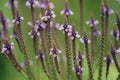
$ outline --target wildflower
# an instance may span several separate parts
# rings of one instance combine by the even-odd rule
[[[82,60],[84,57],[84,55],[78,55],[80,56],[76,57],[76,60],[81,61],[82,61]]]
[[[37,31],[34,30],[36,29],[33,29],[27,34],[30,35],[33,40],[37,35],[39,35],[41,34]]]
[[[5,4],[5,6],[11,8],[12,2],[13,1],[14,1],[14,7],[17,8],[18,6],[18,1],[17,0],[11,0]]]
[[[110,34],[114,36],[116,40],[119,40],[120,34],[119,36],[119,31],[118,31],[115,29],[113,29]]]
[[[73,68],[73,69],[77,75],[80,75],[82,73],[83,69],[82,67],[78,66],[76,67]]]
[[[21,67],[26,68],[27,66],[26,62],[25,61],[21,63]],[[30,66],[34,63],[30,60],[29,59]]]
[[[81,43],[90,43],[92,41],[88,40],[88,37],[86,35],[82,38],[80,38]]]
[[[14,18],[12,22],[16,24],[20,24],[20,22],[25,18],[18,16],[16,16],[15,20]]]
[[[66,23],[62,25],[61,26],[59,29],[59,30],[63,30],[64,32],[68,32],[72,31],[72,26],[71,25],[67,25]]]
[[[55,48],[51,48],[50,51],[50,55],[54,55],[52,56],[57,57],[58,54],[61,53],[61,50]]]
[[[26,6],[30,8],[35,7],[37,6],[38,2],[39,1],[33,0],[29,0],[26,2]]]
[[[35,31],[40,31],[46,28],[46,24],[43,22],[39,22],[41,21],[37,20],[34,27],[35,27]]]
[[[97,20],[90,19],[90,20],[85,23],[91,27],[97,26],[96,25],[100,22]]]
[[[115,23],[119,28],[120,24],[120,17],[118,13],[116,13],[116,23]]]
[[[40,3],[39,1],[37,5],[36,3],[36,6],[42,9],[47,9],[49,5],[50,10],[51,9],[54,9],[54,4],[51,2],[47,3],[46,1],[41,1]]]
[[[116,53],[116,49],[111,48],[111,54],[115,55]]]
[[[113,14],[115,12],[113,10],[109,8],[108,3],[104,9],[104,14],[107,15]]]
[[[45,57],[43,53],[39,52],[41,53],[39,53],[36,55],[36,59],[40,58],[44,58]]]
[[[69,8],[67,2],[65,2],[65,8],[61,11],[61,15],[65,15],[68,16],[73,15],[73,13]]]
[[[104,60],[108,63],[113,63],[113,60],[110,59],[110,56],[106,55],[108,56],[104,57]]]
[[[68,32],[68,37],[69,35],[72,40],[73,40],[80,37],[80,36],[77,31],[71,30],[73,31]]]
[[[93,31],[93,36],[96,36],[101,34],[101,31],[98,31],[95,27]]]
[[[11,51],[14,47],[14,43],[12,42],[10,43],[8,42],[4,43],[2,46],[1,53],[7,53],[7,54],[11,53]]]
[[[55,18],[56,16],[53,11],[48,10],[50,11],[45,11],[45,16],[48,20],[52,18]]]

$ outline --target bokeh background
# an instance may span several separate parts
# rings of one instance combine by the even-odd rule
[[[29,8],[25,6],[25,2],[28,0],[18,0],[19,4],[19,7],[20,15],[24,17],[24,21],[22,21],[22,29],[26,43],[27,47],[27,49],[29,52],[34,54],[33,49],[32,39],[28,36],[28,32],[29,32],[31,28],[27,25],[27,22],[30,21],[30,12]],[[89,36],[90,30],[90,28],[87,24],[86,26],[86,21],[90,19],[91,12],[92,13],[93,13],[96,19],[100,21],[100,8],[101,0],[83,0],[84,2],[84,30],[85,28]],[[25,80],[14,68],[4,57],[0,55],[0,80]],[[70,9],[74,12],[74,15],[72,16],[70,16],[70,24],[73,24],[73,22],[76,26],[76,30],[78,31],[80,30],[80,26],[79,7],[79,0],[68,0],[69,2]],[[56,16],[55,21],[61,24],[64,22],[64,17],[60,15],[60,11],[64,8],[64,0],[49,0],[54,3],[55,7],[54,11],[55,11]],[[10,0],[0,0],[0,10],[2,10],[6,18],[8,18],[12,23],[12,17],[10,8],[9,8],[4,5]],[[109,43],[113,38],[114,37],[110,36],[110,32],[115,25],[115,14],[111,14],[113,15],[110,15],[109,30],[109,34],[107,44],[105,50],[105,54],[108,53],[110,46],[109,48]],[[120,4],[116,1],[118,0],[108,0],[108,2],[111,8],[116,11],[120,12]],[[118,74],[114,66],[114,64],[112,64],[110,70],[109,80],[115,80],[118,75]],[[17,58],[20,63],[23,61],[23,56],[21,56],[21,53],[18,48],[16,44],[15,46],[15,54]],[[98,59],[99,53],[100,53],[99,49],[100,43],[100,35],[98,38],[98,42],[96,48],[97,46],[96,62]],[[59,35],[60,41],[64,43],[62,31],[61,33],[60,31]],[[87,77],[88,73],[86,68],[84,71],[84,75],[82,76]],[[39,16],[40,10],[38,9],[36,9],[36,17]],[[100,30],[101,30],[100,23],[97,25],[97,29]],[[95,71],[95,76],[96,76],[95,80],[97,79],[97,71]],[[79,46],[79,41],[77,41],[77,46]],[[12,32],[12,28],[10,30],[10,35]],[[64,47],[64,44],[61,44],[61,49],[63,45]],[[104,64],[104,72],[105,70],[105,62]],[[32,59],[33,58],[32,55],[30,55]],[[42,80],[46,80],[44,77]],[[10,25],[12,26],[12,24],[8,24]],[[14,40],[13,40],[14,42],[16,41]],[[103,74],[104,76],[106,75],[104,74]],[[82,80],[86,80],[86,78],[85,79]],[[119,55],[118,57],[120,57]]]

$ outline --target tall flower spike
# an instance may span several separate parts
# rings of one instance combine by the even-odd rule
[[[29,0],[26,2],[26,6],[30,8],[35,7],[37,6],[38,2],[39,1],[33,0]]]
[[[9,27],[8,24],[9,20],[6,19],[3,14],[1,10],[0,13],[0,21],[2,25],[3,35],[4,33],[4,38],[7,39],[8,37],[8,31]]]
[[[89,42],[88,37],[86,33],[86,31],[84,31],[84,35],[83,40],[85,44],[86,55],[88,67],[89,74],[90,80],[94,80],[93,76],[93,72],[92,67],[90,56],[88,45],[88,40]]]
[[[119,32],[120,30],[120,14],[119,16],[118,12],[116,12],[116,23],[114,23],[118,26]]]
[[[105,58],[104,56],[104,60],[106,61],[106,80],[107,80],[109,73],[109,71],[110,63],[114,62],[110,59],[110,55],[108,54]]]
[[[69,25],[68,26],[67,19],[65,16],[65,20],[64,24],[60,26],[59,30],[62,30],[67,33],[72,31],[72,27],[73,26]]]
[[[111,51],[110,51],[112,55],[116,68],[119,73],[120,71],[120,69],[118,61],[116,57],[116,51],[113,46],[113,45],[112,41],[110,45],[111,45]]]
[[[55,58],[60,52],[61,54],[61,50],[58,49],[54,47],[50,49],[50,55],[53,55]]]
[[[65,8],[61,11],[61,15],[69,16],[74,14],[73,13],[69,8],[67,0],[65,0]]]
[[[14,43],[12,41],[11,43],[7,42],[3,44],[2,47],[1,53],[7,53],[7,54],[11,53],[11,51],[14,47]]]

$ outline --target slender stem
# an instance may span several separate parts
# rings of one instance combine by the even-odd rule
[[[89,72],[89,74],[90,80],[94,80],[93,75],[92,66],[89,53],[88,44],[89,43],[85,43],[86,55],[87,61]]]
[[[83,0],[79,0],[80,8],[80,35],[82,35],[83,27],[83,18],[84,20],[83,13]]]

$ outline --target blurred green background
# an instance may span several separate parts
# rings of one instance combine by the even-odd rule
[[[22,28],[24,36],[29,53],[33,53],[33,46],[32,41],[30,37],[29,35],[28,37],[28,32],[30,31],[30,27],[27,24],[28,21],[30,21],[30,12],[29,8],[25,6],[25,2],[28,0],[18,0],[19,4],[20,15],[24,17],[24,21],[22,21]],[[88,19],[89,21],[91,13],[93,13],[96,19],[100,21],[100,6],[101,0],[83,0],[84,2],[84,27],[87,31],[89,36],[90,31],[90,27],[89,26],[85,24]],[[24,79],[13,67],[5,58],[0,55],[0,80],[24,80]],[[70,24],[71,24],[75,23],[76,27],[77,32],[78,31],[80,30],[79,25],[80,27],[79,21],[80,23],[79,10],[79,0],[68,0],[69,2],[70,8],[74,13],[74,15],[72,16],[70,16]],[[49,0],[54,3],[55,7],[54,11],[55,11],[56,17],[55,21],[61,24],[64,22],[64,17],[60,15],[60,11],[64,8],[64,0]],[[6,18],[8,18],[12,23],[12,19],[11,12],[10,8],[6,7],[5,6],[6,2],[8,2],[8,0],[0,0],[0,10],[2,10]],[[118,0],[108,0],[109,3],[111,8],[114,10],[119,12],[120,8],[120,4],[116,1]],[[109,80],[115,80],[118,75],[118,74],[114,66],[114,64],[111,65],[110,71]],[[115,14],[113,14],[110,16],[109,29],[109,33],[112,29],[114,25],[115,27]],[[20,63],[23,61],[23,57],[22,57],[20,52],[16,44],[15,50],[16,54],[15,54],[17,58]],[[105,49],[105,53],[108,53],[109,49],[109,43],[113,38],[113,37],[109,35],[108,37],[108,41]],[[98,59],[100,47],[100,35],[98,38],[97,50],[95,50],[99,52],[96,55],[96,62]],[[62,32],[59,33],[60,38],[62,38],[60,41],[63,42],[63,36]],[[87,68],[86,70],[85,68],[83,77],[87,77]],[[36,18],[39,14],[39,9],[36,9]],[[101,30],[100,24],[98,24],[97,27],[98,30]],[[95,71],[95,80],[97,79],[97,71]],[[79,40],[77,43],[77,47],[79,47]],[[104,72],[105,70],[105,63],[104,65]],[[32,59],[32,57],[34,55],[30,55]],[[88,78],[86,78],[82,80],[86,80]],[[11,28],[10,32],[10,34],[12,30]],[[41,80],[45,80],[44,78]],[[60,45],[63,46],[63,45],[64,44]],[[106,75],[104,74],[103,74],[104,76]],[[102,79],[105,80],[105,79],[106,78]],[[12,25],[11,23],[10,25]]]

